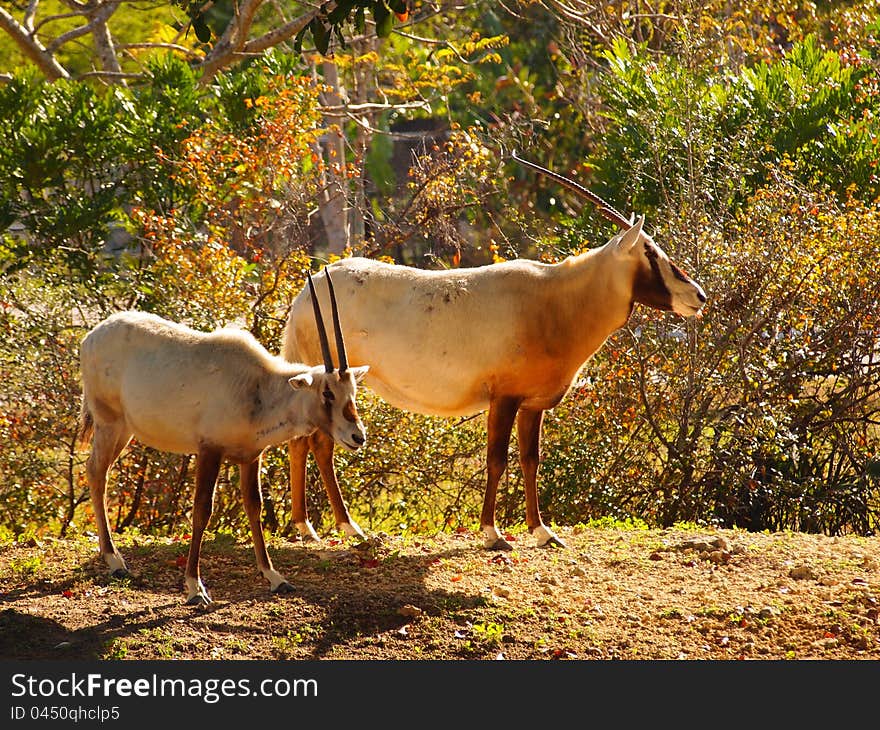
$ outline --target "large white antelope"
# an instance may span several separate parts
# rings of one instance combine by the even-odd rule
[[[330,444],[337,443],[353,451],[365,443],[365,432],[355,406],[357,384],[369,367],[348,367],[335,299],[332,303],[339,367],[335,369],[320,312],[316,303],[312,328],[323,354],[323,366],[312,367],[271,355],[248,331],[226,328],[207,334],[147,313],[128,311],[111,315],[88,333],[80,346],[83,394],[80,422],[80,442],[92,441],[86,469],[99,536],[99,549],[114,577],[128,575],[126,564],[112,541],[106,511],[105,491],[108,471],[133,436],[147,446],[174,453],[196,453],[196,481],[192,519],[192,535],[185,575],[188,605],[208,604],[212,601],[200,577],[199,562],[202,537],[211,516],[215,485],[221,463],[225,458],[239,465],[241,494],[250,525],[257,565],[274,593],[290,592],[293,586],[274,568],[266,549],[261,523],[260,462],[262,452],[269,446],[321,431]]]
[[[643,216],[633,222],[581,186],[521,159],[598,204],[601,212],[624,230],[602,246],[552,265],[521,259],[474,268],[429,271],[362,258],[348,258],[329,265],[344,316],[342,323],[351,363],[370,362],[370,373],[365,383],[392,406],[420,413],[447,416],[467,416],[487,409],[487,481],[480,524],[487,549],[511,549],[495,525],[496,488],[506,467],[510,435],[516,421],[525,492],[527,525],[539,545],[563,544],[542,521],[536,492],[543,412],[559,404],[585,364],[611,333],[626,324],[636,302],[687,317],[699,313],[707,298],[699,285],[679,269],[643,229]],[[310,436],[294,439],[289,444],[293,517],[301,536],[318,539],[306,516],[305,495],[306,463],[310,449],[317,461],[339,529],[351,535],[364,534],[348,513],[333,469],[333,442],[317,431]],[[304,289],[294,301],[285,329],[284,357],[313,363],[320,353],[308,319],[313,293]],[[326,287],[318,286],[318,297],[326,300]]]

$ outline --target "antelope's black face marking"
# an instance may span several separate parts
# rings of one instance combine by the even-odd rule
[[[663,277],[660,266],[660,254],[653,245],[645,240],[644,245],[644,252],[648,267],[640,265],[637,270],[633,288],[633,301],[664,311],[672,311],[672,295]],[[690,281],[679,269],[683,281]]]
[[[356,376],[360,373],[345,372],[341,375],[335,370],[333,374],[321,374],[325,379],[319,386],[320,399],[323,415],[319,428],[332,438],[338,444],[350,451],[355,451],[366,443],[365,430],[360,420],[355,402],[356,390]]]
[[[673,273],[676,279],[685,283],[691,283],[692,279],[682,270],[674,263],[670,262],[670,266]]]
[[[334,415],[336,396],[329,386],[325,386],[322,392],[322,402],[329,423],[332,423],[334,419]]]

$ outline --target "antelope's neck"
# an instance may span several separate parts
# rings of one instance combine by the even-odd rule
[[[591,357],[601,346],[609,335],[626,324],[632,311],[632,284],[629,272],[621,271],[620,262],[607,247],[601,247],[567,259],[558,264],[558,290],[561,294],[560,305],[564,308],[570,339],[582,363]]]
[[[278,444],[293,437],[307,435],[314,430],[314,415],[308,410],[309,396],[307,392],[294,392],[288,381],[297,371],[275,373],[263,381],[260,388],[253,394],[251,419],[256,437],[262,448]]]

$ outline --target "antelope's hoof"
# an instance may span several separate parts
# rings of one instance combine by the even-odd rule
[[[503,538],[499,537],[491,544],[485,546],[485,549],[489,550],[502,551],[512,551],[513,547]]]
[[[274,588],[270,589],[272,594],[278,595],[292,594],[295,590],[292,584],[286,581],[279,584],[279,585]]]
[[[309,521],[299,522],[295,525],[300,538],[303,543],[312,542],[320,543],[321,539],[320,538]]]
[[[127,569],[123,568],[118,568],[110,572],[110,577],[113,579],[119,580],[133,577]]]
[[[566,549],[567,545],[560,539],[554,535],[553,535],[544,542],[539,544],[539,547],[544,548],[557,548]]]
[[[204,607],[209,605],[213,602],[211,598],[206,594],[196,594],[190,598],[186,601],[186,605],[197,607]]]
[[[541,523],[538,527],[531,529],[531,534],[535,537],[537,547],[548,547],[561,548],[565,549],[567,547],[563,541],[556,536],[554,532]]]
[[[367,539],[365,534],[358,524],[353,521],[346,523],[341,523],[337,525],[337,530],[341,531],[345,536],[350,538],[357,537],[363,540]]]

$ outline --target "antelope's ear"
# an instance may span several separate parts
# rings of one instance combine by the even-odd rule
[[[644,215],[641,215],[630,228],[621,235],[617,245],[620,250],[626,253],[632,250],[638,242],[640,238],[644,221]]]
[[[289,378],[289,384],[295,389],[311,386],[313,382],[313,378],[310,372],[307,371]]]
[[[369,369],[368,364],[363,366],[359,366],[350,368],[349,369],[352,373],[354,377],[356,382],[360,383],[366,375]]]

